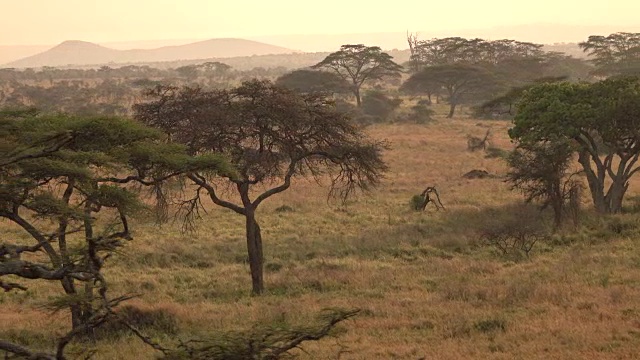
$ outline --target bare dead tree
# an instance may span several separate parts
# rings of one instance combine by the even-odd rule
[[[424,198],[423,202],[419,208],[424,211],[429,203],[433,203],[438,211],[441,209],[445,210],[444,206],[441,202],[437,189],[433,186],[434,187],[428,187],[422,192],[420,196]],[[435,195],[435,199],[431,197]]]

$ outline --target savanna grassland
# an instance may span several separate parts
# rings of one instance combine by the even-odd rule
[[[479,241],[480,232],[494,222],[518,217],[523,197],[502,180],[508,168],[501,158],[487,158],[483,152],[467,152],[466,135],[482,136],[490,125],[492,129],[492,146],[508,150],[512,147],[507,134],[509,122],[438,118],[427,125],[381,124],[367,128],[373,138],[388,140],[390,148],[384,155],[390,169],[380,188],[342,204],[327,198],[327,185],[300,179],[287,191],[266,202],[257,212],[265,245],[266,295],[251,298],[243,217],[207,203],[194,232],[182,233],[180,222],[156,225],[149,214],[141,213],[132,225],[135,239],[105,267],[113,294],[141,294],[129,303],[146,310],[161,310],[164,316],[176,320],[175,335],[164,335],[152,328],[147,330],[157,340],[168,343],[228,330],[249,328],[256,323],[290,322],[303,325],[324,308],[361,308],[360,315],[342,324],[337,337],[305,344],[299,356],[311,359],[631,359],[640,357],[640,223],[634,211],[633,196],[640,193],[640,179],[631,184],[625,214],[609,218],[597,218],[591,214],[590,201],[585,191],[583,221],[579,229],[566,229],[536,244],[529,256],[507,256]],[[60,292],[59,284],[32,284],[28,292],[0,294],[0,336],[34,346],[52,344],[51,333],[62,333],[68,325],[68,314],[62,311],[53,315],[41,305]],[[154,351],[131,335],[112,336],[98,343],[97,359],[153,359]],[[447,211],[437,211],[429,205],[426,212],[415,212],[408,207],[411,197],[429,186],[436,185]],[[460,176],[472,169],[488,170],[495,178],[467,180]],[[4,232],[21,236],[18,231],[2,221]],[[523,215],[520,222],[532,221]]]

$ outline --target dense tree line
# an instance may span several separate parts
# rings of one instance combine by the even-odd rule
[[[159,84],[194,85],[210,88],[227,88],[248,80],[256,78],[273,79],[286,72],[285,68],[268,69],[256,68],[246,71],[238,71],[221,62],[205,62],[166,70],[157,69],[146,66],[137,66],[133,65],[116,68],[105,66],[98,69],[69,69],[65,70],[46,67],[36,71],[32,69],[19,70],[9,69],[0,69],[0,106],[9,107],[34,107],[47,112],[63,112],[84,115],[92,114],[113,115],[130,115],[132,105],[141,98],[143,91]]]
[[[482,39],[468,39],[456,37],[426,40],[420,40],[415,36],[409,34],[408,39],[411,51],[411,57],[408,65],[412,75],[403,85],[402,90],[411,94],[424,94],[428,96],[443,94],[451,106],[448,117],[453,117],[457,104],[480,104],[512,89],[524,86],[543,78],[554,77],[570,77],[574,79],[588,75],[588,66],[583,61],[557,53],[547,53],[542,50],[543,45],[512,40],[500,40],[490,41]]]

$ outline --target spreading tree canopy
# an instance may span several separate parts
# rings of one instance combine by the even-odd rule
[[[342,94],[343,93],[350,93],[350,84],[344,79],[338,75],[332,72],[303,69],[299,69],[280,76],[275,82],[276,85],[288,88],[296,91],[308,93],[309,92],[322,92]]]
[[[579,162],[585,174],[596,210],[601,213],[616,213],[621,211],[623,199],[629,185],[629,180],[640,168],[638,161],[640,153],[640,83],[637,77],[610,79],[592,84],[578,84],[565,82],[540,84],[526,90],[518,104],[518,110],[514,120],[514,126],[509,133],[512,139],[520,143],[536,144],[556,139],[560,141],[570,140],[577,150]]]
[[[449,118],[453,117],[456,107],[460,104],[464,102],[476,99],[480,99],[494,91],[498,83],[494,75],[483,67],[459,64],[453,64],[451,65],[442,65],[427,67],[411,76],[401,87],[401,91],[409,93],[426,94],[430,94],[437,89],[442,89],[447,96],[450,105]]]
[[[392,77],[399,78],[403,67],[393,61],[391,56],[384,52],[377,46],[370,47],[360,44],[357,45],[342,45],[339,51],[331,53],[323,60],[311,67],[316,69],[323,68],[329,69],[333,71],[343,79],[349,82],[351,86],[351,91],[356,98],[357,106],[361,107],[361,98],[360,94],[361,88],[364,83],[382,79],[386,77]]]
[[[207,91],[197,88],[185,88],[159,87],[149,93],[150,101],[135,106],[136,119],[163,130],[174,141],[186,144],[192,153],[218,152],[227,155],[238,172],[214,178],[200,172],[193,172],[188,176],[198,187],[194,202],[203,190],[215,204],[229,209],[245,217],[247,246],[254,295],[264,291],[263,270],[263,248],[260,228],[256,219],[256,210],[261,203],[272,196],[289,189],[293,178],[311,176],[319,180],[326,179],[330,182],[330,194],[345,198],[357,189],[366,189],[378,183],[386,167],[380,155],[386,144],[369,138],[357,128],[345,114],[339,112],[325,94],[311,93],[300,94],[277,86],[268,81],[252,80],[232,89]],[[237,191],[237,198],[224,198],[218,186],[225,183]]]
[[[596,67],[596,74],[602,76],[625,75],[636,75],[640,74],[640,33],[631,33],[621,32],[603,36],[595,35],[589,36],[588,40],[578,44],[588,54]]]
[[[106,259],[132,237],[128,219],[146,206],[138,198],[138,188],[146,186],[159,186],[167,179],[192,170],[209,171],[221,170],[225,163],[219,156],[209,155],[194,157],[187,154],[184,146],[160,142],[161,133],[134,121],[115,118],[89,118],[58,115],[40,115],[35,112],[6,111],[0,113],[0,217],[12,223],[27,236],[21,237],[3,236],[0,240],[0,287],[6,291],[27,291],[28,282],[34,280],[59,282],[65,294],[50,303],[53,308],[66,308],[70,310],[72,331],[60,341],[58,352],[62,353],[65,346],[72,337],[81,333],[87,335],[112,312],[109,308],[127,297],[106,298],[107,282],[101,271]]]

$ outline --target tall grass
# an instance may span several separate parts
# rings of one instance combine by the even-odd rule
[[[520,195],[511,191],[500,178],[506,171],[504,160],[466,151],[466,134],[479,132],[474,121],[437,119],[430,124],[375,125],[367,129],[372,136],[389,140],[393,148],[384,155],[391,169],[381,187],[344,205],[326,199],[327,189],[309,180],[296,180],[291,189],[266,202],[258,211],[265,248],[267,294],[251,298],[242,217],[206,203],[208,211],[193,233],[181,233],[179,223],[158,226],[143,218],[134,221],[135,237],[122,254],[108,260],[106,275],[114,294],[141,293],[131,304],[161,318],[174,334],[162,335],[155,327],[151,334],[168,343],[225,330],[243,330],[258,322],[271,323],[283,318],[299,324],[325,307],[363,308],[360,316],[343,327],[347,330],[341,337],[307,345],[300,358],[329,359],[340,353],[342,359],[381,359],[564,358],[633,359],[640,347],[640,246],[636,216],[631,214],[605,219],[587,218],[581,230],[553,235],[549,241],[535,246],[527,259],[513,259],[479,243],[479,233],[488,225],[511,217],[514,204],[521,202]],[[51,335],[64,329],[64,313],[49,316],[40,305],[59,291],[56,286],[38,282],[26,293],[0,293],[0,338],[8,338],[28,345],[47,346]],[[156,355],[132,336],[107,337],[96,344],[99,359],[152,359]],[[415,212],[408,205],[411,197],[428,186],[436,186],[447,211]],[[494,122],[492,145],[505,150],[511,149],[504,122]],[[499,176],[492,179],[465,180],[460,175],[477,167]],[[634,178],[629,193],[637,195],[640,181]],[[7,234],[17,230],[2,222]]]

